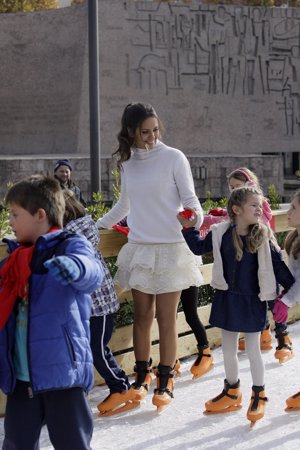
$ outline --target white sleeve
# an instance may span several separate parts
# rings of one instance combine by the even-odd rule
[[[300,303],[300,277],[298,277],[295,282],[284,296],[282,297],[281,301],[290,307],[297,303]]]
[[[196,229],[199,229],[203,222],[203,211],[200,203],[196,195],[195,190],[193,178],[190,165],[188,160],[184,154],[180,151],[180,155],[175,164],[175,169],[174,174],[176,183],[180,198],[184,208],[192,208],[196,211],[197,215],[197,222],[195,226]]]
[[[97,221],[96,224],[98,228],[110,228],[128,215],[130,207],[130,203],[126,191],[125,177],[124,172],[121,176],[121,190],[120,197],[117,203],[113,207],[110,211]]]

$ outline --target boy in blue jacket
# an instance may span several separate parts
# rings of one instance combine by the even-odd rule
[[[65,205],[62,191],[57,180],[42,176],[33,176],[14,185],[7,193],[6,202],[9,209],[11,226],[18,242],[7,241],[11,253],[0,268],[0,388],[8,395],[4,425],[5,435],[3,449],[32,450],[38,449],[41,428],[46,422],[53,447],[57,449],[89,450],[93,429],[93,417],[85,395],[93,387],[93,362],[90,346],[89,320],[91,308],[91,292],[101,285],[103,274],[102,265],[96,257],[92,246],[83,236],[63,231],[62,226]]]

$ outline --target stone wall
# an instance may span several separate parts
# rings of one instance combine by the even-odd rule
[[[216,196],[224,195],[223,179],[229,167],[250,165],[263,180],[272,179],[282,192],[282,158],[261,158],[261,154],[280,154],[299,151],[300,145],[300,9],[210,5],[203,5],[200,1],[178,2],[99,0],[100,44],[100,107],[103,192],[110,198],[110,157],[114,149],[122,110],[128,102],[136,100],[152,102],[165,125],[164,141],[190,156],[198,194],[202,197],[208,189]],[[24,14],[0,14],[0,126],[1,190],[5,190],[6,178],[19,179],[26,173],[49,171],[53,160],[66,156],[76,160],[74,176],[79,179],[82,189],[90,195],[89,166],[88,53],[87,32],[87,3],[79,6]]]
[[[203,199],[207,197],[207,191],[211,192],[211,197],[217,197],[228,196],[228,190],[226,180],[226,176],[234,169],[241,166],[245,166],[250,168],[256,172],[262,184],[263,189],[266,191],[269,184],[275,184],[279,192],[283,195],[283,166],[281,157],[252,155],[248,156],[233,155],[229,158],[223,155],[215,156],[204,155],[200,157],[194,156],[188,156],[192,169],[196,192],[199,198]],[[76,156],[67,154],[68,155],[59,155],[54,160],[52,156],[36,158],[32,156],[25,156],[21,158],[15,157],[10,157],[0,158],[0,200],[3,198],[7,189],[6,186],[9,181],[14,183],[22,179],[35,173],[46,174],[52,176],[54,164],[58,158],[67,157],[71,159],[73,166],[73,179],[80,187],[86,200],[90,200],[90,161],[89,157]],[[112,190],[114,179],[112,175],[112,171],[115,167],[110,157],[102,159],[101,171],[102,173],[102,190],[105,200],[112,200]]]
[[[133,100],[149,101],[155,106],[165,125],[165,141],[189,154],[252,154],[299,151],[300,137],[300,74],[300,9],[210,5],[203,5],[200,1],[178,2],[99,0],[100,58],[101,147],[103,155],[109,156],[114,148],[122,110],[127,103]],[[52,154],[56,153],[89,154],[87,9],[85,5],[24,14],[0,14],[0,154]]]

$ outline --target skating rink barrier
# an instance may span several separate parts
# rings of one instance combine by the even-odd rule
[[[114,353],[119,364],[127,374],[132,374],[135,360],[133,350],[133,326],[129,325],[115,330],[109,345],[111,349]],[[179,312],[177,319],[178,343],[178,357],[181,358],[195,354],[197,350],[195,337],[190,328],[187,324],[183,312]],[[122,247],[127,241],[127,237],[116,230],[100,230],[101,239],[100,240],[99,249],[104,257],[109,257],[116,256]],[[221,345],[221,334],[219,329],[210,327],[209,320],[211,305],[198,307],[198,313],[202,322],[207,328],[208,339],[212,348]],[[154,365],[158,364],[159,360],[159,336],[157,323],[155,319],[152,329],[151,337],[152,341],[152,348],[151,355]],[[289,231],[286,210],[273,211],[275,222],[275,232]],[[204,264],[201,268],[204,280],[204,284],[209,284],[211,280],[212,264]],[[300,304],[289,309],[289,323],[300,319]],[[121,302],[126,301],[132,301],[131,291],[118,293]],[[5,396],[0,392],[0,414],[3,415],[5,407]],[[6,255],[6,245],[2,244],[0,247],[0,256],[2,260]],[[104,381],[95,370],[95,384],[102,384]],[[274,325],[271,313],[269,311],[269,317],[272,329]]]

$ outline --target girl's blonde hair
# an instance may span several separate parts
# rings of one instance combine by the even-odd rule
[[[292,231],[290,231],[285,240],[285,249],[288,255],[292,254],[295,259],[300,255],[300,235],[299,237],[298,232],[296,229]],[[292,200],[297,199],[297,200],[300,206],[300,190],[297,190],[294,194],[292,198]]]
[[[261,223],[257,223],[249,226],[249,232],[246,238],[246,250],[250,253],[256,253],[263,243],[266,238],[274,242],[275,246],[275,238],[270,228]],[[234,206],[242,207],[247,201],[250,196],[255,195],[262,197],[260,190],[252,187],[240,187],[232,191],[228,202],[227,209],[230,220],[234,226],[236,222],[236,215],[233,209]],[[232,229],[233,242],[237,260],[240,261],[243,255],[243,243],[241,238],[238,234],[235,225]]]
[[[230,173],[227,177],[228,184],[231,178],[234,178],[243,182],[244,183],[250,182],[254,183],[257,189],[261,189],[260,183],[258,178],[256,174],[252,171],[249,169],[245,167],[241,167],[241,168],[236,169]]]

